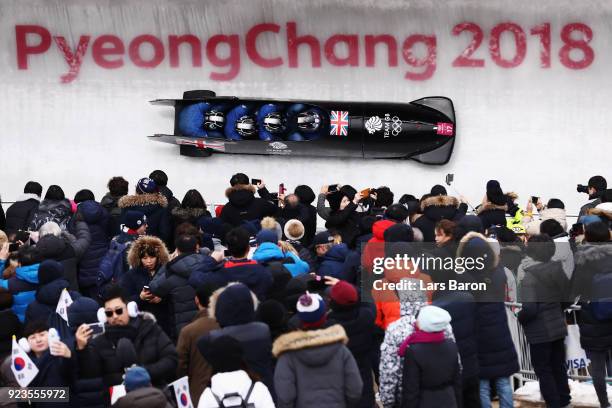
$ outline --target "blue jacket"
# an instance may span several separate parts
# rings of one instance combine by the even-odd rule
[[[360,256],[355,252],[350,250],[346,244],[333,245],[329,250],[321,259],[316,273],[321,276],[331,276],[348,282],[354,285],[358,285],[358,272],[360,264]]]
[[[309,265],[293,253],[291,252],[284,253],[277,244],[266,242],[258,246],[253,255],[252,258],[260,263],[264,263],[272,261],[278,261],[289,257],[293,259],[294,263],[290,263],[284,264],[285,268],[291,273],[292,277],[295,277],[302,274],[308,273],[309,269]]]
[[[94,201],[89,200],[79,204],[78,208],[78,212],[82,215],[84,222],[88,225],[91,238],[90,244],[87,250],[80,260],[78,266],[79,270],[78,275],[79,287],[84,288],[96,286],[97,279],[97,275],[101,261],[108,249],[110,238],[108,235],[109,229],[109,214],[100,204]]]
[[[26,310],[26,321],[27,323],[38,320],[42,320],[46,321],[51,314],[55,312],[57,305],[63,290],[69,287],[69,283],[66,279],[60,278],[39,286],[35,294],[35,300],[29,304]],[[77,292],[73,291],[69,291],[70,296],[74,300],[78,299],[81,295]]]
[[[24,322],[26,309],[29,304],[35,300],[35,295],[38,284],[38,271],[40,264],[34,264],[23,267],[18,267],[16,270],[16,275],[8,280],[4,279],[0,279],[0,286],[8,290],[13,296],[13,304],[12,309],[22,323]],[[0,261],[3,265],[0,269],[4,269],[4,262]]]

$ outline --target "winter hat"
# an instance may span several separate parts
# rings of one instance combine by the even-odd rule
[[[499,181],[495,180],[488,180],[486,187],[486,193],[488,201],[494,204],[499,205],[504,205],[507,203],[507,199],[502,190]]]
[[[254,220],[250,221],[243,221],[240,226],[241,227],[245,229],[249,234],[249,236],[253,237],[257,235],[257,233],[261,230],[261,226],[259,221],[257,220]]]
[[[344,195],[341,191],[335,191],[328,194],[327,194],[326,198],[332,211],[336,211],[338,210],[340,206],[340,202],[341,202]]]
[[[136,191],[139,194],[145,194],[154,193],[158,191],[156,183],[151,179],[146,177],[142,178],[137,182]]]
[[[328,231],[327,230],[318,233],[314,236],[312,244],[312,248],[318,245],[321,245],[333,243],[334,239],[333,235]]]
[[[316,196],[312,188],[306,185],[300,185],[295,188],[294,192],[298,197],[301,203],[306,205],[310,204],[315,200]]]
[[[135,230],[139,229],[143,225],[147,223],[147,217],[143,212],[135,210],[129,210],[126,212],[124,225],[130,229]]]
[[[478,216],[474,215],[466,215],[460,219],[455,229],[455,240],[459,240],[468,233],[471,232],[484,233],[483,225],[481,220]]]
[[[43,285],[64,277],[64,267],[61,263],[54,260],[46,260],[40,263],[38,274],[40,284]]]
[[[0,310],[4,310],[12,307],[13,303],[13,295],[6,289],[2,287],[0,287]]]
[[[409,225],[402,223],[398,223],[386,229],[384,233],[384,238],[385,242],[414,242],[414,234],[412,229]]]
[[[298,318],[304,323],[311,324],[322,323],[326,312],[326,306],[324,301],[320,295],[316,294],[311,294],[308,291],[298,299],[296,306]]]
[[[301,295],[308,290],[308,281],[310,278],[310,274],[302,274],[295,277],[290,280],[287,284],[285,288],[285,292],[284,303],[285,307],[292,313],[296,313],[296,303]]]
[[[261,221],[261,230],[262,230],[266,229],[275,231],[277,235],[277,241],[278,241],[282,240],[283,230],[281,225],[272,217],[264,217]]]
[[[444,331],[443,330],[448,326],[451,321],[451,315],[445,310],[436,306],[426,306],[420,309],[417,319],[417,323],[420,330],[431,333]]]
[[[295,219],[291,219],[285,223],[284,230],[284,234],[287,239],[293,241],[298,241],[304,237],[305,231],[303,223],[299,220]]]
[[[214,312],[214,316],[221,327],[233,325],[244,324],[252,322],[255,318],[255,312],[256,306],[253,297],[254,296],[247,286],[241,283],[237,283],[229,285],[222,289],[211,312]]]
[[[440,185],[434,185],[431,189],[430,193],[432,196],[447,195],[447,191],[444,186]]]
[[[276,231],[269,229],[262,229],[261,231],[257,233],[256,237],[256,241],[257,245],[260,245],[267,242],[277,244],[278,240],[277,236]]]
[[[408,209],[404,205],[398,204],[393,204],[385,210],[384,217],[387,219],[397,222],[404,222],[408,217],[410,215]]]
[[[206,361],[212,366],[215,373],[237,371],[243,368],[244,351],[240,342],[232,336],[224,335],[211,340],[206,337],[199,342],[199,348]]]
[[[151,386],[151,380],[150,376],[148,372],[145,368],[138,366],[133,366],[126,371],[125,376],[124,382],[126,393],[137,389]]]
[[[287,311],[284,305],[278,301],[274,299],[268,299],[260,304],[256,312],[258,320],[267,324],[271,328],[275,328],[282,327],[287,321]]]
[[[489,242],[480,235],[468,237],[467,242],[462,242],[463,246],[460,250],[462,252],[458,256],[465,258],[470,258],[476,260],[480,258],[483,263],[475,262],[472,263],[473,267],[467,267],[467,262],[465,269],[467,271],[482,272],[491,271],[497,266],[498,258]],[[484,268],[479,267],[482,264]]]
[[[68,320],[70,327],[76,328],[85,323],[93,323],[98,321],[97,312],[100,306],[94,299],[83,296],[73,301],[74,302],[67,307]]]
[[[331,289],[330,294],[330,298],[332,302],[332,305],[346,306],[350,306],[355,305],[358,301],[358,294],[356,289],[353,285],[343,280],[339,280]]]

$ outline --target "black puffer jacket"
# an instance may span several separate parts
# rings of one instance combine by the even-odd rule
[[[505,215],[508,210],[508,205],[496,205],[491,203],[487,203],[478,209],[478,215],[483,225],[483,229],[486,230],[492,226],[499,225],[506,226],[506,219]]]
[[[227,189],[225,194],[228,199],[228,203],[223,206],[220,217],[224,222],[234,227],[241,225],[243,221],[260,220],[266,216],[272,216],[276,214],[278,207],[272,203],[261,198],[255,198],[255,187],[251,185],[236,185]]]
[[[6,232],[9,233],[27,229],[39,205],[40,197],[34,194],[25,194],[20,196],[16,202],[6,209]]]
[[[91,238],[87,224],[83,222],[76,222],[75,227],[75,231],[76,237],[64,232],[60,237],[49,235],[43,236],[36,245],[44,259],[51,259],[62,263],[64,267],[64,275],[70,284],[70,290],[78,290],[77,269],[77,264],[90,246]]]
[[[105,209],[109,215],[108,235],[112,237],[120,233],[121,232],[120,228],[121,210],[118,205],[118,202],[122,196],[113,196],[108,192],[102,199],[100,203]]]
[[[543,263],[536,263],[525,268],[525,276],[521,282],[519,289],[519,299],[522,304],[522,308],[518,315],[518,319],[523,326],[526,338],[530,344],[537,344],[551,342],[564,338],[567,334],[567,328],[561,302],[566,301],[569,283],[560,262],[554,261]]]
[[[77,218],[82,218],[84,222],[88,225],[91,241],[87,250],[81,258],[78,267],[78,278],[80,289],[96,286],[97,278],[100,262],[107,252],[110,240],[109,231],[109,216],[106,210],[98,203],[94,201],[86,201],[79,204]]]
[[[56,222],[64,231],[67,227],[67,225],[71,217],[71,210],[72,208],[70,202],[66,199],[62,200],[43,200],[39,205],[33,216],[28,228],[29,230],[38,231],[43,224],[51,221]]]
[[[149,285],[151,293],[163,299],[170,307],[169,314],[172,321],[172,326],[173,332],[168,334],[173,340],[177,340],[181,329],[191,322],[197,312],[197,308],[194,301],[195,291],[193,287],[189,285],[189,278],[192,272],[200,269],[204,267],[205,257],[200,254],[183,254],[161,267]]]
[[[424,242],[435,242],[435,227],[436,223],[443,219],[458,221],[466,214],[467,208],[467,204],[460,204],[456,198],[451,196],[434,196],[426,199],[421,203],[421,208],[424,214],[414,222],[413,226],[419,229],[423,234]]]
[[[137,358],[137,364],[143,367],[149,372],[153,386],[162,387],[169,381],[174,380],[178,359],[173,343],[156,323],[152,315],[144,313],[144,316],[130,319],[130,323],[126,326],[106,326],[106,332],[90,341],[85,350],[77,351],[80,373],[83,378],[92,378],[103,377],[105,388],[100,391],[100,399],[108,402],[108,387],[123,383],[124,368],[116,352],[116,346],[119,338],[128,338],[133,343]]]
[[[340,324],[344,328],[349,340],[347,346],[351,352],[358,366],[363,384],[373,384],[372,371],[372,352],[377,345],[373,336],[375,329],[375,309],[365,304],[357,307],[339,309],[336,307],[328,316],[329,321]],[[375,406],[373,387],[363,387],[360,403],[356,406],[364,408],[370,408]]]
[[[575,264],[576,268],[572,276],[571,291],[571,298],[574,299],[579,295],[581,301],[587,301],[591,299],[591,295],[593,279],[597,274],[606,272],[610,270],[612,263],[612,243],[595,244],[585,243],[579,246],[574,256]]]
[[[446,310],[452,316],[451,324],[461,359],[462,367],[462,378],[465,380],[478,377],[479,371],[476,326],[476,304],[473,296],[470,292],[454,291],[435,293],[436,296],[433,305],[437,306]]]
[[[355,241],[360,232],[359,226],[359,222],[361,218],[360,214],[356,212],[357,206],[355,203],[351,202],[342,210],[337,210],[330,212],[329,216],[325,225],[328,230],[339,233],[342,238],[342,242],[346,244],[350,248],[354,248]]]
[[[170,215],[167,208],[168,204],[166,197],[161,194],[157,193],[155,194],[145,194],[124,196],[118,201],[118,205],[122,210],[120,223],[123,224],[128,210],[134,210],[142,212],[146,215],[148,224],[147,235],[154,235],[160,238],[167,243],[172,234],[171,230]]]

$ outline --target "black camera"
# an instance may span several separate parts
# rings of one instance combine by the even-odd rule
[[[589,186],[585,185],[578,184],[577,187],[577,192],[580,193],[587,193],[588,195],[588,187]]]

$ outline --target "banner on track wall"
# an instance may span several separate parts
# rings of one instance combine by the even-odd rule
[[[26,179],[39,177],[43,183],[64,183],[68,194],[88,186],[101,195],[108,177],[121,173],[133,181],[154,168],[166,169],[179,196],[191,187],[211,191],[210,201],[223,202],[222,193],[232,172],[241,171],[290,186],[339,182],[388,185],[398,192],[424,194],[431,185],[442,182],[446,173],[456,173],[456,186],[474,202],[480,201],[487,178],[499,178],[503,188],[519,192],[523,202],[532,194],[545,197],[560,195],[573,213],[586,197],[575,193],[575,183],[585,183],[589,176],[609,170],[604,165],[610,145],[605,111],[612,88],[608,67],[612,63],[609,20],[612,5],[582,6],[568,1],[520,2],[454,0],[447,2],[385,0],[356,2],[344,0],[298,2],[282,0],[179,1],[9,0],[0,5],[1,48],[0,55],[1,115],[7,143],[2,174],[18,184],[3,186],[3,199],[15,199]],[[180,157],[172,146],[154,146],[144,136],[172,129],[170,112],[149,106],[145,101],[161,97],[179,97],[187,89],[213,89],[219,94],[276,98],[393,101],[405,102],[431,95],[449,96],[455,103],[458,128],[454,157],[448,165],[434,169],[408,162],[321,159],[317,160],[237,156],[197,160]],[[220,175],[203,187],[182,175],[205,171]],[[282,180],[276,180],[279,166],[289,169]],[[409,176],[396,178],[397,165]]]

